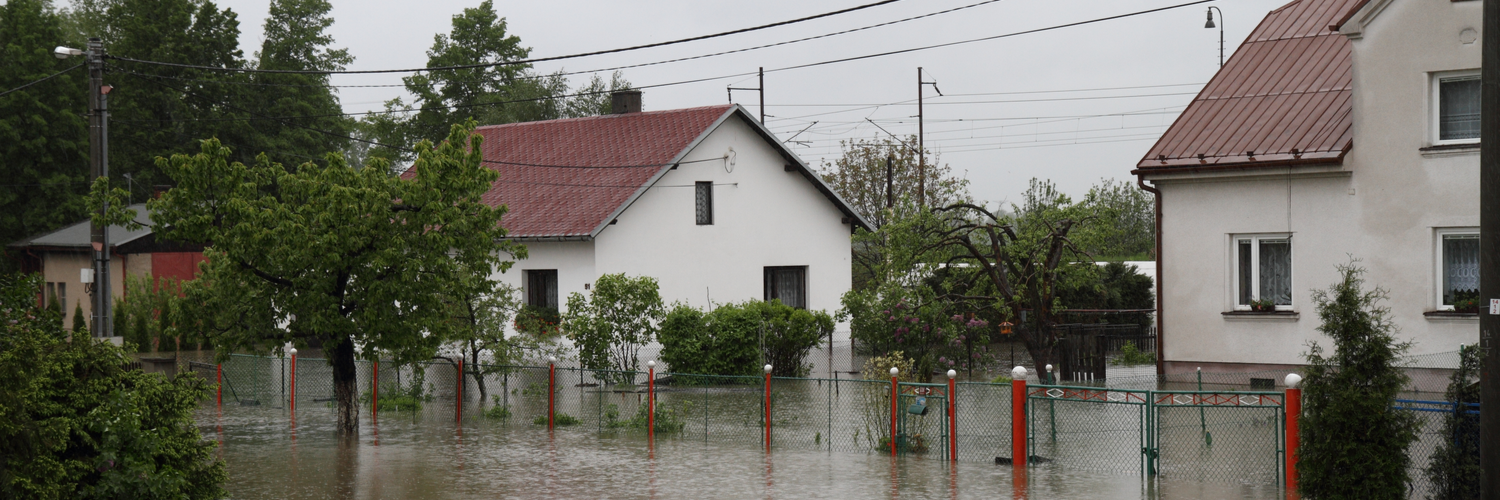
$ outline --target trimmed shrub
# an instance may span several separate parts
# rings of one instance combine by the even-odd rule
[[[663,322],[658,338],[663,347],[661,357],[675,373],[748,376],[761,375],[761,363],[772,364],[774,376],[803,376],[809,368],[801,363],[808,352],[831,333],[834,325],[833,319],[827,312],[801,310],[783,304],[779,301],[752,301],[735,304],[724,304],[708,312],[680,304],[675,306]]]

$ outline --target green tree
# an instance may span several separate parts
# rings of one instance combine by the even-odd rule
[[[707,312],[682,304],[676,304],[661,323],[658,339],[662,345],[661,358],[677,373],[753,376],[761,373],[760,365],[771,364],[775,376],[805,376],[809,368],[801,363],[808,352],[833,331],[834,318],[825,311],[807,311],[782,304],[779,300],[767,301],[752,300],[742,303],[721,305]]]
[[[349,437],[359,433],[355,363],[357,346],[365,350],[363,357],[388,352],[399,363],[431,357],[442,340],[442,327],[452,318],[445,292],[465,285],[468,269],[508,269],[512,262],[501,258],[514,248],[499,223],[505,208],[491,208],[480,199],[497,175],[481,163],[481,139],[470,124],[454,126],[447,140],[435,146],[425,141],[417,145],[417,158],[410,178],[387,176],[384,163],[368,169],[351,168],[337,152],[326,155],[326,166],[307,162],[291,170],[262,156],[252,166],[229,160],[232,153],[217,140],[203,140],[199,155],[177,155],[157,163],[177,183],[175,188],[148,203],[159,237],[175,241],[212,243],[201,277],[186,284],[183,316],[195,318],[208,331],[220,356],[241,349],[264,352],[291,343],[302,347],[313,338],[321,341],[332,367],[339,433]],[[134,214],[124,213],[102,222],[116,222]],[[96,184],[95,200],[106,199]]]
[[[1091,189],[1091,196],[1102,209],[1101,216],[1105,222],[1098,227],[1099,234],[1086,250],[1098,260],[1152,260],[1155,254],[1155,213],[1154,200],[1150,194],[1130,183],[1109,179],[1103,179]]]
[[[470,282],[464,286],[451,288],[447,300],[452,309],[446,336],[449,340],[458,344],[460,352],[468,358],[465,373],[472,377],[479,391],[479,402],[489,400],[486,379],[488,375],[502,373],[523,362],[530,355],[561,355],[561,349],[557,344],[558,336],[523,332],[507,337],[506,329],[521,306],[520,290],[507,284],[491,281],[487,272],[470,272],[465,275]],[[515,247],[513,257],[523,259],[526,255],[524,247]]]
[[[0,279],[0,421],[0,497],[50,499],[73,498],[222,498],[225,464],[213,458],[214,443],[203,439],[193,419],[198,402],[209,394],[202,379],[185,373],[171,379],[124,368],[129,358],[118,348],[106,342],[70,340],[50,317],[53,313],[35,308],[34,292],[41,278],[11,275]]]
[[[88,332],[89,328],[83,311],[81,307],[81,300],[75,302],[75,309],[72,316],[72,331],[76,333]]]
[[[1394,324],[1390,321],[1388,308],[1378,304],[1388,296],[1383,289],[1364,290],[1364,270],[1352,263],[1337,266],[1342,279],[1326,290],[1315,290],[1313,296],[1322,323],[1318,330],[1333,340],[1334,352],[1328,357],[1316,342],[1309,343],[1298,463],[1300,493],[1315,499],[1352,498],[1377,499],[1397,499],[1406,497],[1409,481],[1407,448],[1416,438],[1417,421],[1412,412],[1393,409],[1398,394],[1409,380],[1397,363],[1410,344],[1396,341]]]
[[[1480,436],[1481,431],[1477,405],[1481,402],[1481,393],[1478,379],[1482,352],[1478,345],[1461,346],[1459,368],[1451,376],[1445,399],[1453,405],[1452,410],[1445,414],[1442,436],[1446,439],[1441,440],[1424,471],[1434,489],[1429,498],[1433,500],[1467,500],[1480,498],[1481,489]]]
[[[908,146],[917,142],[916,136],[908,136],[901,142],[891,138],[855,139],[840,142],[841,156],[831,163],[825,161],[820,168],[820,175],[856,212],[878,228],[893,220],[906,216],[917,205],[896,203],[906,198],[917,201],[921,176],[915,148]],[[925,169],[926,206],[935,207],[971,201],[967,179],[953,176],[951,167],[941,162],[940,155],[928,151]],[[887,193],[887,162],[889,158],[891,191]]]
[[[509,33],[506,19],[497,15],[491,0],[487,0],[453,17],[449,34],[437,34],[428,53],[428,68],[483,64],[491,66],[425,72],[403,78],[407,91],[414,96],[413,106],[421,109],[414,116],[403,118],[391,113],[370,116],[358,126],[360,137],[381,144],[409,144],[421,139],[440,140],[449,125],[472,118],[485,125],[510,123],[605,114],[609,109],[609,91],[629,88],[629,82],[617,71],[607,83],[596,74],[578,90],[588,95],[569,97],[569,82],[563,71],[542,75],[532,72],[530,64],[506,64],[526,59],[531,51],[516,35]],[[384,158],[394,162],[409,159],[404,151],[361,145],[355,156]],[[387,110],[403,109],[409,105],[399,98],[387,103]]]
[[[574,292],[569,295],[563,319],[563,329],[578,349],[581,367],[592,370],[635,371],[639,369],[638,353],[642,346],[654,340],[665,311],[656,279],[644,276],[631,278],[621,273],[604,275],[597,279],[588,296]],[[618,383],[628,383],[635,378],[630,373],[601,372],[596,377]]]
[[[272,156],[299,162],[318,159],[323,152],[345,150],[354,121],[339,114],[343,111],[326,74],[254,73],[250,78],[252,85],[247,87],[248,107],[263,117],[309,117],[258,121],[250,143],[239,147],[256,153],[265,152]],[[254,62],[257,69],[335,71],[343,69],[355,59],[345,49],[332,49],[333,39],[326,31],[335,22],[329,15],[332,6],[325,0],[277,0],[272,2],[264,26],[264,40]]]
[[[0,159],[0,174],[7,181],[0,189],[0,240],[6,243],[71,224],[83,216],[84,206],[82,196],[86,191],[87,151],[84,80],[86,73],[82,68],[0,98]],[[45,0],[14,0],[0,6],[0,71],[0,90],[7,90],[35,81],[79,63],[81,59],[59,60],[52,55],[52,49],[66,41],[61,18]]]

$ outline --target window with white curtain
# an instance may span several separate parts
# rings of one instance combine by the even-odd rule
[[[806,276],[807,266],[778,266],[778,267],[764,267],[764,300],[768,301],[779,299],[783,304],[800,309],[807,309]]]
[[[1266,300],[1273,302],[1276,310],[1292,310],[1291,245],[1290,234],[1273,235],[1238,235],[1234,237],[1235,261],[1235,310],[1250,310],[1253,301]]]
[[[1477,231],[1472,229],[1439,230],[1438,253],[1438,310],[1468,309],[1478,306],[1479,272],[1479,236]]]
[[[1479,141],[1480,117],[1480,74],[1476,71],[1437,74],[1434,78],[1433,86],[1434,114],[1434,144],[1451,144],[1471,143]]]

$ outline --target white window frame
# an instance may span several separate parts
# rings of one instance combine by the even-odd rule
[[[1479,235],[1479,227],[1465,227],[1463,228],[1440,228],[1435,231],[1434,240],[1434,271],[1433,275],[1434,279],[1433,294],[1435,310],[1440,311],[1455,311],[1455,306],[1443,304],[1444,286],[1444,258],[1443,241],[1445,236],[1464,235]]]
[[[1240,279],[1239,264],[1240,260],[1239,247],[1240,240],[1249,239],[1252,254],[1251,279],[1251,296],[1256,299],[1260,298],[1259,282],[1260,260],[1259,253],[1261,240],[1287,240],[1290,247],[1293,239],[1291,233],[1252,233],[1248,234],[1230,234],[1231,258],[1230,267],[1232,276],[1231,301],[1236,311],[1251,311],[1250,304],[1239,304]],[[1290,286],[1291,291],[1295,291],[1294,269],[1295,261],[1294,255],[1296,247],[1292,246],[1289,250],[1288,258],[1293,261],[1288,263],[1288,268],[1293,271],[1289,277],[1293,282]],[[1274,306],[1276,311],[1290,311],[1294,310],[1293,304],[1279,305]],[[1295,292],[1292,297],[1295,304]]]
[[[1456,79],[1477,78],[1481,75],[1479,69],[1466,70],[1431,73],[1429,81],[1429,130],[1431,145],[1479,144],[1479,138],[1448,140],[1441,140],[1441,107],[1440,94],[1442,81]]]

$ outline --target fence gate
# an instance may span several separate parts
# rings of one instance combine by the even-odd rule
[[[947,417],[949,398],[948,389],[945,384],[915,383],[903,383],[898,383],[897,428],[896,448],[899,454],[930,454],[936,456],[947,456],[950,430]]]
[[[1202,481],[1227,481],[1281,485],[1284,459],[1284,394],[1277,392],[1159,391],[1037,385],[1028,387],[1027,402],[1028,446],[1031,463],[1054,463],[1059,467],[1106,472],[1135,472],[1139,474]]]

